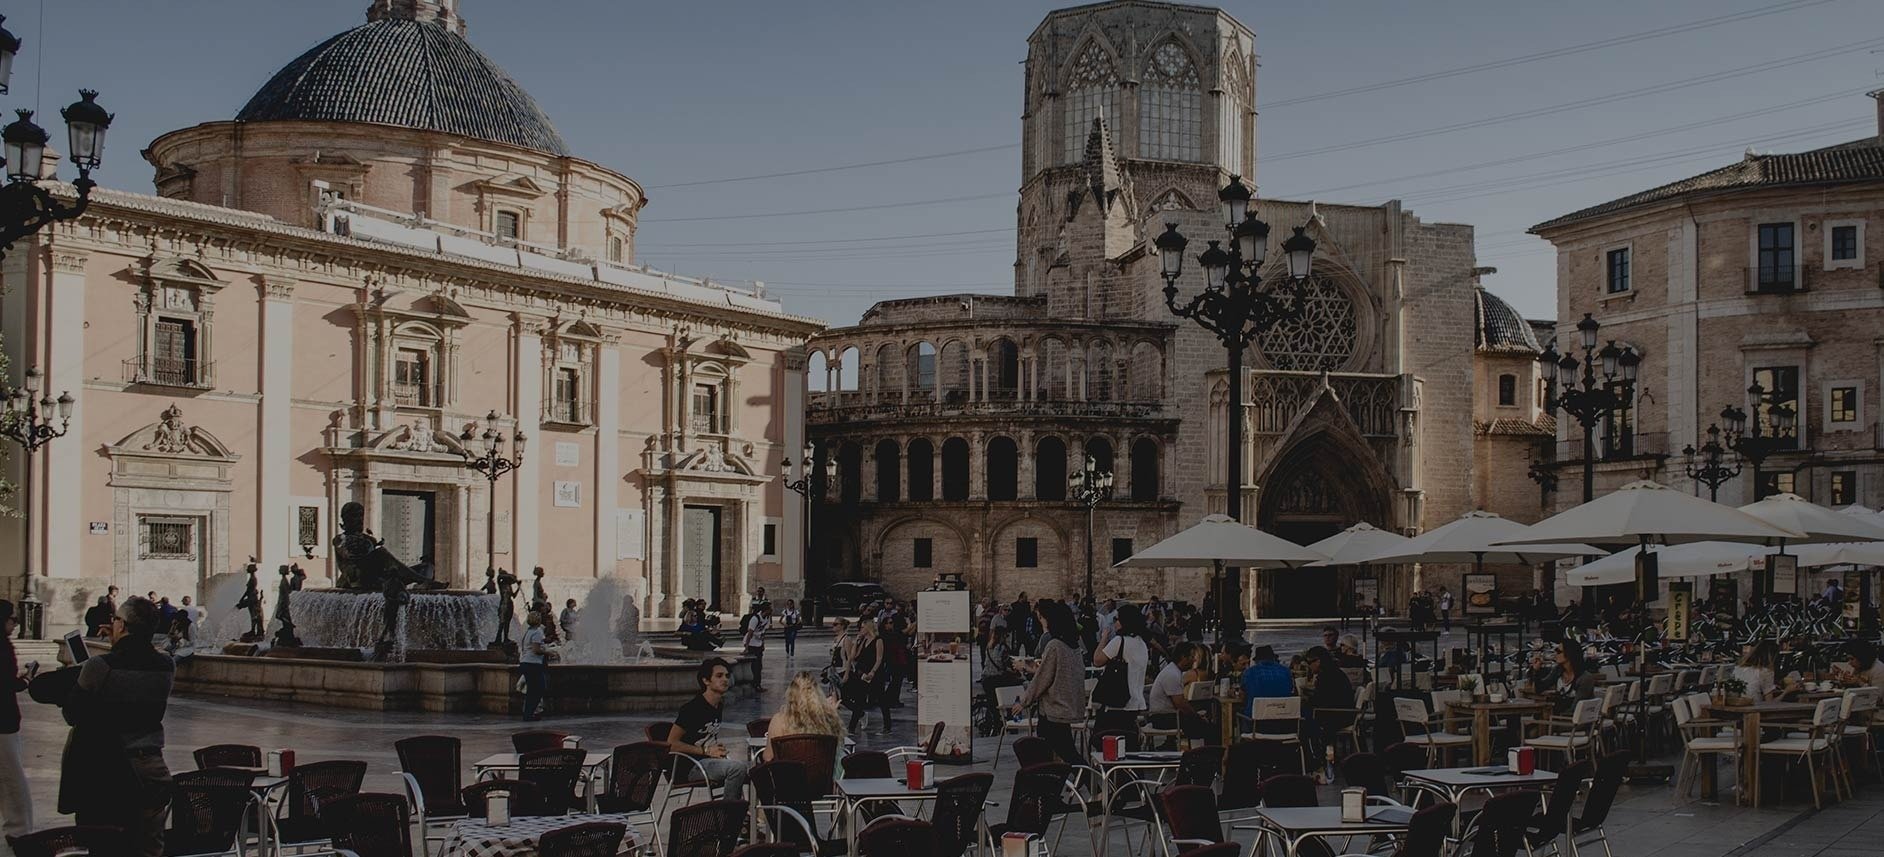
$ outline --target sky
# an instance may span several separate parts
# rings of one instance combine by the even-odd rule
[[[638,235],[638,261],[672,272],[763,282],[791,311],[847,326],[877,300],[969,291],[1011,293],[1025,37],[1057,3],[1016,0],[749,2],[602,0],[463,0],[469,38],[534,96],[576,153],[632,176],[650,193]],[[1884,2],[1870,0],[1599,0],[1559,3],[1476,0],[1264,2],[1237,0],[1221,5],[1257,34],[1258,188],[1263,196],[1370,205],[1398,198],[1420,219],[1474,225],[1480,264],[1499,269],[1483,282],[1532,318],[1555,313],[1553,251],[1525,229],[1557,215],[1736,161],[1747,151],[1797,151],[1875,134],[1875,105],[1863,92],[1884,85]],[[363,22],[364,0],[29,0],[8,4],[6,27],[25,40],[5,107],[42,107],[43,124],[57,133],[56,109],[90,86],[114,114],[101,184],[150,193],[151,169],[136,152],[164,131],[231,117],[275,70],[326,37]]]

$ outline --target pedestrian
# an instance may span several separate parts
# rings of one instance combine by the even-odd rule
[[[0,832],[9,837],[23,836],[33,830],[32,800],[23,766],[22,719],[16,693],[26,689],[36,669],[36,663],[23,668],[18,662],[15,649],[11,642],[17,626],[13,603],[0,599]]]
[[[1104,732],[1117,730],[1135,732],[1138,718],[1146,711],[1145,682],[1150,659],[1150,651],[1144,638],[1145,628],[1143,617],[1135,605],[1128,604],[1119,610],[1114,636],[1093,657],[1093,666],[1105,668],[1117,661],[1123,663],[1125,700],[1121,703],[1116,700],[1102,701],[1106,708],[1096,716],[1094,725],[1095,739]],[[1099,679],[1103,683],[1107,681],[1103,672]]]
[[[558,618],[558,623],[564,639],[573,639],[575,634],[575,627],[579,621],[579,613],[576,600],[572,598],[566,600],[565,606]]]
[[[843,687],[842,700],[852,711],[848,730],[857,734],[867,712],[873,706],[879,707],[883,721],[883,732],[887,734],[891,729],[891,709],[884,697],[883,686],[884,682],[885,648],[874,619],[864,618],[858,622],[860,637],[852,654]]]
[[[780,615],[780,620],[783,626],[783,632],[786,654],[788,659],[794,658],[797,637],[802,623],[802,618],[797,606],[795,599],[787,599],[783,610]]]
[[[752,662],[752,677],[751,684],[756,692],[763,692],[762,678],[765,638],[765,634],[769,627],[768,613],[769,608],[762,605],[756,608],[742,620],[742,642],[744,655]]]
[[[157,634],[168,634],[178,611],[176,607],[170,603],[166,595],[157,601],[159,617],[157,628]]]
[[[1032,681],[1012,709],[1016,715],[1037,703],[1036,732],[1049,743],[1061,760],[1070,765],[1087,765],[1091,762],[1080,751],[1072,736],[1072,726],[1086,722],[1087,696],[1084,684],[1084,664],[1074,646],[1077,642],[1077,624],[1071,610],[1059,602],[1043,600],[1038,607],[1047,641],[1042,650],[1041,661]]]
[[[519,672],[525,690],[524,721],[536,721],[539,717],[538,708],[547,693],[547,665],[548,645],[542,615],[533,610],[526,613],[526,628],[519,643]]]
[[[89,638],[96,638],[103,637],[110,623],[115,609],[111,604],[110,596],[99,596],[95,605],[87,609],[83,617],[86,628],[85,636]]]
[[[1451,628],[1451,617],[1454,606],[1454,598],[1448,588],[1442,586],[1438,599],[1438,607],[1442,621],[1444,631],[1449,632]]]
[[[746,762],[729,758],[727,749],[721,738],[724,699],[731,686],[730,664],[721,658],[713,657],[705,659],[695,673],[701,691],[682,706],[669,729],[667,741],[669,751],[692,757],[710,784],[721,786],[723,794],[742,795],[749,768]]]
[[[117,609],[107,632],[111,651],[84,661],[73,685],[59,702],[66,722],[72,726],[62,755],[58,812],[74,815],[76,825],[112,827],[125,832],[127,853],[158,857],[164,853],[163,832],[171,795],[171,777],[163,759],[164,739],[163,721],[174,680],[174,662],[156,650],[153,643],[158,615],[155,603],[146,598],[130,597]]]
[[[907,617],[902,612],[898,611],[891,614],[888,619],[879,621],[878,626],[886,659],[887,680],[884,687],[882,705],[892,709],[903,707],[901,701],[902,687],[913,671],[913,659],[911,658]]]

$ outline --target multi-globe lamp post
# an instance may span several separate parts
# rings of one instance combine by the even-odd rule
[[[67,433],[75,399],[69,392],[63,392],[56,398],[43,390],[43,374],[36,368],[27,368],[22,387],[0,386],[0,434],[16,442],[23,453],[22,513],[29,511],[33,492],[34,467],[39,448]],[[36,594],[29,526],[22,531],[22,599],[19,634],[22,639],[38,639],[41,630],[40,605]]]
[[[114,117],[95,102],[96,90],[81,89],[81,99],[60,111],[67,125],[69,146],[66,156],[79,171],[73,183],[77,199],[68,205],[42,184],[46,149],[51,136],[32,120],[34,110],[16,110],[18,118],[0,130],[7,184],[0,188],[0,257],[19,239],[32,234],[52,222],[74,219],[86,210],[95,183],[89,175],[101,165],[106,132]],[[23,41],[0,26],[0,94],[8,92],[13,62]]]
[[[521,467],[527,441],[527,435],[519,428],[509,440],[515,452],[507,455],[504,450],[507,439],[500,429],[498,416],[493,409],[485,416],[482,433],[478,432],[479,424],[475,419],[467,425],[460,436],[465,466],[483,475],[489,484],[489,508],[487,516],[487,576],[494,580],[495,570],[496,516],[496,483],[500,477]]]
[[[1594,500],[1594,471],[1598,426],[1632,408],[1641,357],[1632,347],[1618,347],[1613,339],[1598,349],[1600,323],[1587,313],[1576,325],[1582,358],[1576,356],[1575,350],[1559,355],[1554,339],[1538,357],[1539,366],[1547,381],[1546,412],[1561,410],[1582,426],[1582,502]],[[1582,602],[1585,623],[1594,621],[1594,586],[1584,586]]]
[[[1709,488],[1709,500],[1718,502],[1718,490],[1720,486],[1738,476],[1743,470],[1730,447],[1731,437],[1727,443],[1722,443],[1722,431],[1717,424],[1710,424],[1705,432],[1706,440],[1698,447],[1689,444],[1684,449],[1686,475],[1692,480]]]
[[[1096,458],[1088,452],[1080,470],[1068,477],[1069,498],[1086,508],[1086,567],[1085,596],[1090,599],[1094,597],[1094,542],[1096,506],[1110,497],[1114,483],[1114,473],[1109,470],[1100,470]]]
[[[807,587],[813,583],[811,569],[813,555],[811,536],[811,520],[814,503],[822,501],[830,484],[836,479],[837,465],[835,458],[827,458],[824,464],[823,479],[819,480],[813,478],[816,467],[816,448],[807,441],[802,450],[802,456],[798,465],[799,479],[790,478],[794,463],[789,457],[781,460],[781,480],[784,487],[800,496],[805,504],[802,553],[803,573]]]
[[[1728,405],[1719,415],[1727,423],[1726,434],[1729,447],[1752,466],[1753,500],[1761,499],[1767,494],[1762,465],[1774,453],[1796,449],[1796,412],[1791,405],[1770,401],[1773,395],[1757,382],[1747,387],[1747,394],[1755,409],[1755,415],[1751,422],[1747,411],[1735,405]],[[1759,413],[1764,406],[1765,414]]]
[[[1226,349],[1228,374],[1226,514],[1241,521],[1243,484],[1243,351],[1277,325],[1300,317],[1309,294],[1309,278],[1316,242],[1299,226],[1280,246],[1287,258],[1286,280],[1278,284],[1266,283],[1260,271],[1267,257],[1270,228],[1251,207],[1254,192],[1234,174],[1219,194],[1230,249],[1224,251],[1216,239],[1196,258],[1204,273],[1205,288],[1181,303],[1177,281],[1182,274],[1187,240],[1172,222],[1153,240],[1160,257],[1165,302],[1172,314],[1191,320],[1218,338]],[[1227,569],[1214,584],[1220,613],[1219,637],[1242,630],[1240,569]]]

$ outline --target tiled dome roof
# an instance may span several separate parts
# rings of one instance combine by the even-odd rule
[[[1528,321],[1506,302],[1481,287],[1475,289],[1476,318],[1475,345],[1478,351],[1535,354],[1541,353],[1542,349]]]
[[[281,69],[248,102],[236,117],[240,121],[329,121],[385,124],[434,131],[518,146],[560,155],[569,153],[563,140],[530,96],[493,62],[470,45],[460,32],[431,20],[414,20],[409,17],[383,17],[325,40]]]

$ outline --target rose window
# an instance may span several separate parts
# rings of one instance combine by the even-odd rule
[[[1355,354],[1357,331],[1356,310],[1343,289],[1325,278],[1317,276],[1309,279],[1301,314],[1293,319],[1276,324],[1256,342],[1257,348],[1272,368],[1287,371],[1335,371],[1343,368]]]

